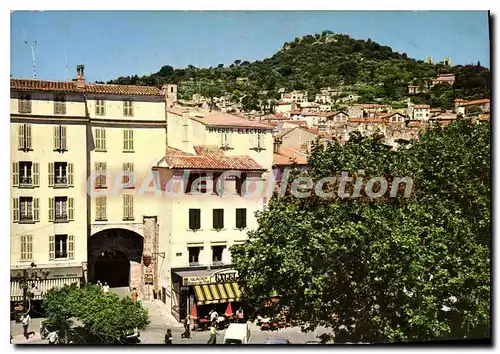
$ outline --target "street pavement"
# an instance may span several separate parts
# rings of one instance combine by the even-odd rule
[[[176,321],[172,315],[168,313],[166,306],[160,301],[157,300],[149,302],[144,302],[144,306],[148,309],[148,316],[150,323],[147,328],[140,333],[141,344],[163,344],[166,330],[171,328],[173,336],[173,344],[206,344],[209,338],[209,331],[191,331],[191,339],[181,338],[181,334],[184,330],[181,324]],[[288,339],[293,344],[302,344],[307,341],[316,340],[318,335],[328,331],[323,328],[319,328],[312,332],[302,333],[299,327],[292,327],[275,331],[262,331],[254,323],[249,323],[251,334],[249,344],[263,344],[268,337],[279,337]],[[49,342],[40,338],[39,329],[41,318],[32,318],[29,329],[29,331],[35,331],[35,335],[31,335],[27,341],[23,334],[23,329],[21,324],[11,320],[11,333],[13,337],[12,344],[46,344]],[[217,344],[222,344],[224,336],[225,330],[219,330],[217,337]],[[128,295],[128,290],[120,289],[112,290],[123,296]]]

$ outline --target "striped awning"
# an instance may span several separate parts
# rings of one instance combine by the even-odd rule
[[[228,283],[209,284],[199,285],[195,285],[194,289],[196,296],[198,305],[217,303],[231,302],[240,300],[241,294],[237,282],[230,282]]]
[[[59,279],[52,279],[28,281],[28,290],[34,294],[33,300],[41,300],[44,294],[49,290],[56,287],[62,287],[65,285],[70,285],[74,283],[80,284],[80,278],[63,278]],[[10,289],[11,301],[19,301],[23,300],[23,290],[19,281],[15,281],[11,281]]]

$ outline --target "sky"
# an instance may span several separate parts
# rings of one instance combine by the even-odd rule
[[[76,76],[76,65],[85,64],[85,76],[88,81],[106,81],[120,76],[152,74],[165,65],[181,68],[191,65],[198,67],[216,66],[221,63],[229,65],[238,59],[251,61],[264,59],[271,56],[281,48],[284,42],[291,41],[296,37],[328,30],[338,33],[347,34],[356,39],[370,39],[414,58],[424,60],[427,55],[439,62],[449,55],[453,64],[467,64],[480,62],[482,66],[490,67],[490,55],[488,11],[265,11],[90,11],[56,11],[34,12],[23,11],[11,13],[11,76],[17,78],[29,78],[33,77],[31,43],[36,40],[36,79],[55,80],[70,80]]]

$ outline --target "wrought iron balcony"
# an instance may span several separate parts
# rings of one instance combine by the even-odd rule
[[[64,213],[56,214],[54,220],[56,222],[67,222],[68,220],[67,212],[62,212]]]
[[[66,186],[67,184],[67,177],[65,176],[56,176],[55,179],[55,185],[58,186]]]
[[[19,219],[21,223],[22,222],[32,222],[33,220],[33,214],[31,213],[27,213],[25,214],[21,214]]]
[[[62,251],[55,251],[55,256],[56,260],[58,258],[66,258],[68,257],[67,252],[68,251],[64,250]]]
[[[19,176],[19,186],[22,187],[31,187],[33,185],[33,181],[32,177]]]

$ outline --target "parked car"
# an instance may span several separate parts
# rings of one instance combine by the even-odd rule
[[[274,344],[283,345],[292,344],[289,340],[285,338],[275,337],[271,337],[266,339],[265,344]]]
[[[225,333],[223,344],[248,344],[250,339],[250,331],[249,327],[247,323],[230,323]]]

